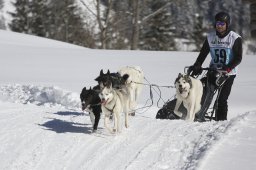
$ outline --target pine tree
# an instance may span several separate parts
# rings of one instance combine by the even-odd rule
[[[82,11],[78,8],[75,0],[65,0],[59,1],[51,0],[49,5],[50,11],[48,14],[48,26],[47,31],[48,29],[49,33],[48,37],[58,40],[76,44],[86,46],[85,38],[86,40],[87,36],[89,36],[84,24],[82,16]],[[91,38],[93,37],[88,37]]]
[[[84,22],[82,17],[81,10],[77,7],[76,0],[64,0],[60,1],[50,0],[39,0],[35,1],[27,0],[18,0],[13,4],[17,11],[10,13],[13,19],[10,25],[11,30],[18,32],[36,35],[39,36],[46,37],[58,40],[80,45],[85,46],[89,46],[86,39],[90,39],[90,44],[93,40],[93,37],[91,36],[90,31],[86,30]],[[91,43],[90,46],[94,46]]]
[[[35,1],[23,0],[18,0],[13,4],[16,9],[16,11],[12,13],[10,13],[13,18],[12,22],[9,25],[11,29],[12,30],[18,32],[31,34],[44,37],[46,36],[46,31],[44,25],[44,20],[46,20],[47,6],[46,7],[47,0],[39,0]]]
[[[131,49],[133,44],[132,40],[136,40],[132,38],[134,34],[134,15],[135,17],[133,3],[135,1],[129,0],[121,0],[123,1],[117,0],[113,0],[112,10],[110,23],[109,24],[110,29],[109,30],[109,39],[108,44],[112,44],[107,46],[114,49]]]
[[[48,19],[47,16],[48,9],[47,4],[47,0],[38,0],[36,1],[32,1],[30,2],[31,18],[30,26],[31,32],[34,36],[35,35],[43,37],[46,37],[47,33],[45,26],[46,26],[45,21]]]
[[[30,26],[31,22],[30,18],[31,14],[31,10],[29,5],[28,0],[17,0],[16,2],[12,3],[16,10],[15,12],[9,14],[11,15],[13,19],[9,26],[12,31],[23,33],[31,33]]]
[[[191,39],[194,43],[196,47],[195,51],[200,51],[201,48],[204,41],[206,37],[206,34],[207,30],[208,29],[204,28],[203,21],[203,17],[201,16],[197,13],[198,14],[195,14],[196,19],[195,22],[194,28],[190,37]]]
[[[140,48],[146,50],[175,50],[174,33],[175,31],[173,25],[173,21],[172,16],[169,10],[169,8],[166,8],[156,15],[154,16],[149,20],[146,22],[148,23],[143,26],[143,30],[141,33],[141,37]],[[161,1],[162,2],[152,0],[149,4],[148,3],[150,9],[148,15],[154,13],[154,11],[158,10],[168,2],[167,0]]]

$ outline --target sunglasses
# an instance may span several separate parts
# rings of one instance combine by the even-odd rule
[[[217,21],[216,24],[216,26],[223,26],[227,23],[221,21]]]

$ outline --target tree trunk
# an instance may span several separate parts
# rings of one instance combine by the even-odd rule
[[[132,35],[131,46],[131,50],[136,50],[138,49],[139,33],[139,20],[140,12],[139,1],[137,0],[133,0],[133,20]]]
[[[101,47],[102,49],[106,49],[107,47],[107,41],[108,37],[107,37],[110,20],[111,16],[110,13],[112,9],[113,0],[108,0],[108,5],[106,9],[106,14],[105,12],[104,20],[102,21],[100,6],[100,0],[97,0],[97,7],[96,5],[97,11],[97,19],[100,31],[100,35]],[[103,21],[105,23],[102,23]]]

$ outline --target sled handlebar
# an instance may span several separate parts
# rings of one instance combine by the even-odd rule
[[[218,72],[223,74],[227,74],[229,73],[225,70],[220,69],[216,68],[204,67],[206,68],[201,68],[202,71],[218,71]],[[186,66],[184,69],[184,73],[189,74],[190,69],[189,71],[190,67],[190,66]]]
[[[206,67],[207,68],[202,68],[202,70],[209,71],[218,71],[218,72],[223,74],[227,74],[229,73],[225,70],[216,68],[212,68]]]

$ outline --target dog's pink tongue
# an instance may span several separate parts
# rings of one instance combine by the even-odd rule
[[[103,100],[102,99],[101,104],[105,105],[107,102],[107,100]]]

